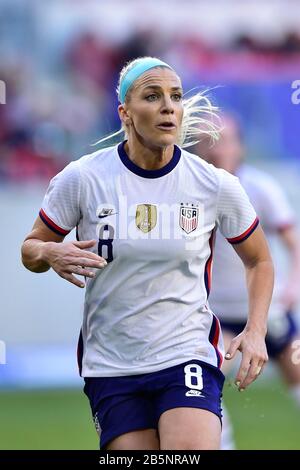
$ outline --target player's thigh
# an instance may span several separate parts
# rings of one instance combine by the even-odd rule
[[[300,365],[298,361],[294,360],[295,354],[295,349],[294,345],[296,340],[300,344],[300,338],[298,337],[289,342],[280,354],[276,358],[277,365],[279,366],[282,375],[284,379],[288,385],[296,385],[300,384]]]
[[[119,436],[108,443],[105,450],[159,450],[160,447],[158,434],[156,429],[143,429],[145,430],[140,430],[129,432]]]
[[[220,448],[221,424],[219,417],[210,411],[203,409],[199,409],[182,407],[168,410],[161,415],[158,428],[159,429],[160,447],[163,450],[215,450]]]

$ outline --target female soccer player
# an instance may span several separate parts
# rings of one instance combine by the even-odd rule
[[[42,272],[52,268],[62,277],[80,287],[85,283],[73,275],[86,276],[86,292],[83,323],[78,350],[80,372],[85,380],[85,392],[89,398],[96,426],[101,432],[100,446],[108,450],[141,449],[219,449],[221,426],[220,402],[224,377],[220,369],[223,359],[223,349],[219,323],[207,303],[210,287],[213,243],[216,226],[233,245],[244,263],[248,279],[250,305],[248,322],[242,333],[232,341],[227,355],[233,356],[238,348],[242,353],[241,366],[235,381],[241,391],[258,376],[267,360],[265,343],[266,321],[273,285],[273,268],[266,242],[255,213],[245,193],[235,177],[210,165],[180,148],[195,140],[201,121],[206,133],[214,135],[216,128],[206,117],[215,112],[207,99],[200,94],[184,101],[180,78],[170,66],[158,59],[146,57],[132,61],[121,71],[118,92],[120,104],[118,109],[126,139],[118,145],[106,148],[71,163],[51,181],[38,218],[22,247],[23,263],[31,271]],[[77,242],[63,242],[64,236],[77,227]]]

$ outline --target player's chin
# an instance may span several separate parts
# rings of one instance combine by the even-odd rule
[[[177,134],[175,133],[169,132],[171,133],[165,133],[161,135],[156,135],[155,138],[156,144],[161,147],[164,147],[176,144],[177,140]]]

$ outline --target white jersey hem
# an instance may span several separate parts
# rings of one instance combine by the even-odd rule
[[[82,369],[81,377],[85,378],[108,377],[117,377],[137,375],[141,375],[149,373],[153,373],[161,370],[161,371],[193,360],[197,360],[205,363],[209,366],[211,366],[219,370],[221,369],[217,365],[217,361],[209,361],[208,359],[201,356],[192,355],[171,361],[169,361],[163,364],[159,364],[146,367],[143,364],[143,367],[140,366],[141,371],[137,372],[138,365],[135,369],[132,368],[122,371],[122,374],[120,371],[112,372],[103,371],[99,370],[100,371],[91,372],[85,371],[85,368]]]

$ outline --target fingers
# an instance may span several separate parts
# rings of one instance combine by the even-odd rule
[[[235,379],[235,382],[239,390],[242,391],[250,384],[261,374],[263,367],[268,360],[268,356],[265,341],[265,334],[255,329],[246,329],[232,340],[231,344],[225,357],[227,359],[233,358],[237,350],[242,351],[242,357],[241,364]]]
[[[231,342],[228,350],[226,354],[225,355],[225,359],[228,360],[232,359],[234,357],[236,353],[239,348],[240,344],[239,336],[235,337]]]
[[[93,260],[99,263],[103,262],[105,259],[94,253],[86,251],[82,251],[82,250],[77,252],[77,256],[80,258],[84,258],[86,259]]]
[[[95,272],[84,268],[84,267],[75,265],[77,266],[70,266],[68,269],[68,273],[71,274],[75,274],[83,276],[90,278],[94,278],[95,276]]]
[[[103,258],[92,252],[86,250],[92,247],[97,243],[96,240],[89,240],[87,241],[80,241],[69,242],[61,244],[57,244],[56,250],[52,253],[51,266],[61,277],[79,287],[85,287],[85,283],[81,280],[77,279],[73,274],[75,274],[89,278],[94,278],[96,274],[94,269],[102,269],[107,265],[107,261]]]
[[[104,258],[98,257],[96,257],[100,259],[99,260],[88,258],[78,258],[74,259],[74,265],[76,262],[76,266],[80,266],[88,268],[102,268],[106,266],[107,264],[106,260]]]
[[[60,277],[62,277],[66,280],[75,285],[81,288],[83,288],[85,287],[85,283],[77,278],[71,274],[67,274],[63,276]]]
[[[242,391],[258,378],[258,376],[262,373],[265,363],[264,361],[256,359],[250,360],[249,361],[249,357],[243,358],[238,372],[236,377],[235,382],[239,389],[239,391]]]
[[[255,374],[257,378],[261,373],[264,367],[264,364],[260,364],[262,365],[258,365],[255,371]]]
[[[86,278],[94,278],[96,274],[95,272],[91,270],[89,265],[91,264],[90,260],[84,261],[82,258],[83,264],[87,264],[87,266],[75,265],[69,265],[65,268],[63,272],[57,271],[60,276],[68,281],[81,288],[85,287],[85,283],[81,280],[77,279],[73,274],[77,274]],[[104,259],[100,265],[97,261],[95,267],[99,269],[102,268],[102,269],[108,264]],[[93,261],[93,266],[95,263]]]
[[[97,242],[96,240],[89,240],[85,241],[74,241],[71,243],[75,244],[73,245],[81,249],[84,249],[93,247]]]
[[[70,242],[79,250],[75,250],[73,254],[73,258],[75,253],[76,253],[76,264],[86,266],[99,268],[104,267],[100,264],[106,263],[106,260],[102,257],[90,251],[86,251],[83,249],[90,248],[95,245],[96,241],[95,240],[91,240],[89,241],[84,241],[76,242],[78,241]],[[87,264],[87,263],[86,259],[95,261],[96,263]],[[78,255],[78,260],[77,258]]]
[[[73,274],[75,274],[83,276],[86,278],[92,278],[96,277],[94,272],[87,269],[85,269],[81,266],[74,265],[72,266],[73,265],[69,266],[67,272],[59,275],[68,281],[81,288],[85,287],[85,283],[82,281],[76,278]]]
[[[240,381],[239,390],[241,391],[245,390],[245,388],[257,379],[257,378],[261,373],[263,369],[263,363],[259,363],[256,361],[254,361],[250,364],[248,364],[248,369],[244,365],[241,369],[241,373],[236,383]]]
[[[248,373],[250,366],[250,356],[248,356],[245,354],[243,354],[241,363],[235,379],[235,383],[240,391],[244,389],[246,387],[243,387],[245,379]]]
[[[81,281],[83,280],[77,279],[71,272],[69,273],[59,274],[62,278],[75,285],[78,287],[83,288],[85,287],[85,282]],[[87,270],[86,274],[83,274],[81,273],[85,271],[80,267],[74,266],[72,272],[80,275],[84,275],[86,277],[92,278],[96,275],[92,272],[88,272]]]
[[[79,259],[80,265],[69,265],[66,269],[66,271],[67,275],[71,274],[75,274],[90,278],[94,278],[96,274],[95,272],[89,269],[90,268],[92,267],[100,269],[101,268],[103,269],[107,264],[107,263],[104,259],[102,263],[96,262],[91,262],[91,260],[87,260],[81,259],[81,262]]]

